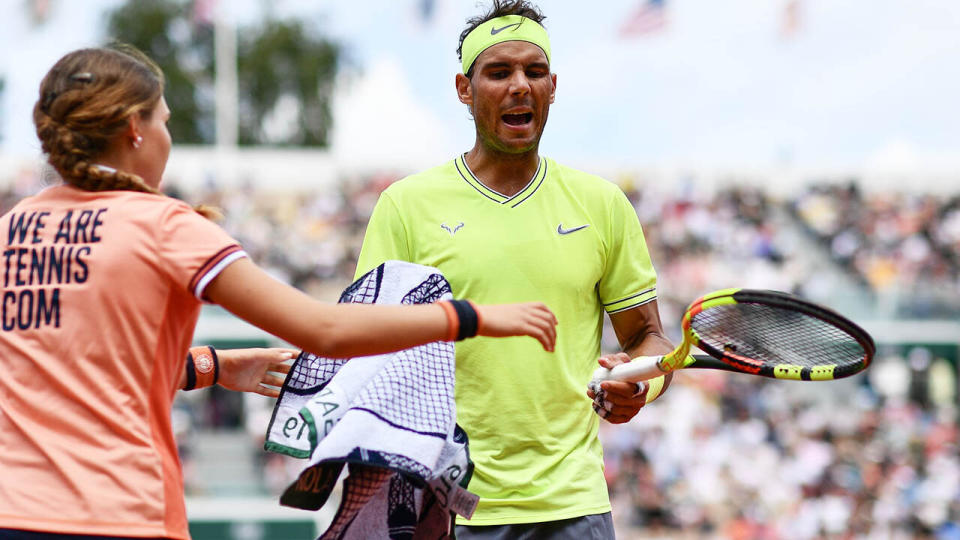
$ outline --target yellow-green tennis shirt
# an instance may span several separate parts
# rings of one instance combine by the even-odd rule
[[[598,419],[585,392],[599,355],[603,315],[636,307],[656,298],[656,278],[636,212],[621,190],[610,182],[541,158],[538,171],[525,188],[509,198],[488,188],[475,178],[460,156],[453,161],[396,182],[382,193],[369,222],[357,268],[358,276],[392,258],[438,267],[450,282],[455,296],[486,304],[531,301],[544,301],[559,318],[556,352],[547,354],[533,338],[519,337],[498,339],[476,338],[457,343],[456,390],[457,421],[469,435],[469,449],[476,468],[468,488],[482,499],[469,525],[485,525],[549,521],[607,512],[610,505],[603,474],[602,449],[597,437]]]

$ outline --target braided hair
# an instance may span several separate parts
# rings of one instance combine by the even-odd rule
[[[157,64],[138,49],[128,45],[119,44],[108,47],[81,49],[67,54],[54,65],[41,82],[38,100],[33,109],[33,117],[37,135],[48,161],[66,183],[87,191],[127,190],[155,194],[163,194],[136,174],[100,166],[95,162],[107,149],[110,143],[126,129],[131,115],[151,116],[164,92],[164,76]],[[217,217],[217,210],[199,206],[196,211],[209,218]]]

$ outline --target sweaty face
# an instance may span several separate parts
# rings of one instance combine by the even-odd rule
[[[158,188],[169,156],[171,145],[171,137],[167,128],[167,122],[170,117],[170,111],[164,98],[162,96],[156,105],[148,116],[142,118],[140,124],[140,134],[143,139],[141,147],[134,152],[137,157],[136,173],[143,178],[148,185]]]
[[[546,123],[550,104],[554,101],[556,76],[551,74],[548,62],[542,49],[532,43],[517,41],[509,41],[494,45],[480,54],[474,64],[472,77],[469,81],[469,89],[459,85],[461,101],[471,106],[479,139],[485,146],[498,151],[510,153],[520,153],[536,150]]]

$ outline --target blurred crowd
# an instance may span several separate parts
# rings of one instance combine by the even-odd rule
[[[836,261],[869,287],[870,291],[880,299],[888,299],[895,306],[893,315],[901,317],[951,317],[960,312],[960,263],[958,256],[960,245],[960,196],[943,197],[901,193],[862,193],[855,184],[812,186],[790,203],[790,209]]]
[[[676,188],[657,189],[657,183],[629,177],[620,184],[637,211],[658,276],[658,300],[664,325],[676,326],[685,307],[695,299],[710,291],[732,287],[766,288],[798,293],[815,289],[817,277],[807,257],[795,257],[798,247],[783,224],[784,215],[778,203],[771,201],[761,188],[745,186],[728,188],[715,192]],[[678,329],[672,337],[679,339]]]
[[[925,363],[898,350],[885,350],[867,377],[813,385],[707,372],[681,373],[666,397],[653,404],[626,426],[602,425],[608,481],[620,538],[846,539],[927,538],[960,540],[960,473],[955,359],[929,358]],[[864,195],[854,186],[816,185],[787,200],[775,200],[760,187],[741,186],[705,191],[630,176],[617,180],[637,210],[659,278],[659,305],[670,338],[679,340],[678,320],[688,302],[709,291],[734,286],[778,289],[832,304],[845,283],[857,283],[873,300],[895,298],[891,315],[940,317],[960,315],[960,287],[956,255],[960,242],[960,200],[902,194]],[[253,185],[224,190],[212,184],[188,192],[170,186],[169,193],[190,202],[217,205],[225,215],[223,226],[241,242],[251,257],[276,277],[322,299],[334,301],[352,278],[366,222],[381,191],[399,176],[388,174],[345,180],[332,189],[290,192]],[[196,449],[192,435],[203,429],[247,431],[260,489],[276,496],[299,469],[301,462],[260,451],[272,401],[210,390],[178,401],[174,422],[180,429],[189,492],[202,493],[209,487],[191,482]],[[26,172],[6,182],[0,194],[2,211],[42,185],[35,173]],[[615,350],[616,340],[608,328],[603,347]],[[907,381],[899,391],[882,381]],[[954,384],[930,384],[947,378]]]
[[[224,215],[221,225],[240,242],[252,259],[277,278],[321,298],[334,300],[353,279],[355,264],[367,222],[381,191],[398,178],[393,175],[372,175],[360,181],[345,181],[330,189],[291,192],[266,190],[249,183],[235,189],[223,189],[210,185],[185,193],[175,187],[168,190],[171,195],[187,200],[192,204],[207,204],[219,208]]]
[[[741,375],[709,372],[681,373],[666,398],[648,406],[635,420],[624,426],[602,425],[607,477],[619,530],[626,539],[710,538],[743,540],[882,539],[960,539],[960,468],[956,401],[931,404],[896,391],[886,395],[861,379],[813,385],[781,381],[768,382]],[[903,365],[903,358],[888,357],[880,362]]]

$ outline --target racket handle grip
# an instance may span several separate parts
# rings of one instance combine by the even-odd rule
[[[632,359],[630,362],[618,365],[611,369],[601,367],[594,372],[593,381],[598,382],[604,380],[613,380],[627,382],[637,382],[652,379],[665,374],[667,372],[660,368],[659,363],[663,356],[643,356]]]

